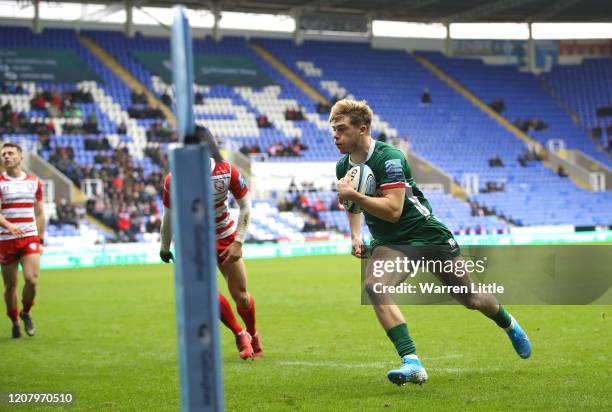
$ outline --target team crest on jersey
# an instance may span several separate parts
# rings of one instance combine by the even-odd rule
[[[400,181],[404,179],[404,176],[400,159],[390,159],[385,162],[385,168],[387,176],[391,181],[395,181],[399,180]]]
[[[225,190],[225,184],[223,180],[217,180],[214,182],[214,186],[217,191],[221,191]]]

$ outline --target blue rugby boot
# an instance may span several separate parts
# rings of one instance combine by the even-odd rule
[[[409,382],[421,385],[427,381],[428,377],[427,373],[420,361],[417,357],[408,357],[412,355],[407,355],[402,358],[402,366],[398,369],[391,370],[387,374],[388,379],[393,383],[400,386]]]
[[[512,322],[510,326],[506,330],[507,335],[511,341],[514,348],[517,353],[521,358],[526,359],[530,357],[531,353],[531,345],[529,339],[526,334],[519,325],[513,316],[511,316]]]

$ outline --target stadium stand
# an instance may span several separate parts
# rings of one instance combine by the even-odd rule
[[[528,162],[524,167],[516,160],[527,152],[527,148],[493,120],[448,87],[404,52],[392,50],[374,50],[368,44],[307,41],[297,48],[288,40],[257,39],[256,42],[272,52],[287,65],[297,71],[301,71],[310,84],[331,98],[345,92],[367,100],[381,119],[394,127],[388,134],[392,136],[395,129],[399,137],[408,137],[414,151],[450,174],[459,183],[465,174],[479,175],[480,189],[484,190],[487,182],[496,182],[505,185],[505,192],[483,193],[473,196],[471,200],[487,206],[497,215],[521,225],[575,224],[582,225],[607,224],[612,218],[609,211],[600,207],[612,199],[609,193],[594,193],[579,189],[568,179],[561,177],[537,162]],[[596,151],[576,125],[570,124],[586,147]],[[506,166],[492,169],[487,160],[497,156],[501,158]],[[430,92],[432,103],[423,105],[420,98],[425,87]],[[559,107],[554,113],[561,113],[563,119],[569,121]],[[499,94],[492,94],[491,100],[499,98]],[[476,61],[475,66],[489,69]],[[385,67],[383,76],[380,67]],[[553,98],[547,97],[549,104]],[[486,77],[486,71],[480,75]]]
[[[608,152],[609,156],[612,155],[612,58],[585,58],[580,65],[557,65],[549,72],[539,75],[542,79],[571,111],[576,114],[582,126],[591,132],[591,136],[597,145]]]
[[[528,133],[528,135],[545,145],[549,139],[564,139],[567,148],[579,150],[608,166],[612,165],[612,160],[593,145],[586,132],[573,122],[571,118],[545,89],[539,79],[531,73],[519,71],[515,66],[507,66],[485,65],[481,59],[457,58],[449,58],[439,53],[420,53],[442,69],[483,100],[488,103],[498,99],[504,99],[506,110],[501,114]],[[531,118],[533,125],[528,125]]]
[[[308,41],[297,47],[290,40],[254,39],[259,44],[331,101],[346,96],[366,99],[374,109],[373,136],[408,143],[413,151],[450,175],[458,183],[468,174],[478,175],[480,193],[473,194],[467,203],[442,193],[428,192],[435,213],[457,233],[502,233],[512,225],[578,224],[587,226],[612,223],[606,206],[612,199],[609,193],[588,193],[534,160],[525,161],[526,146],[427,70],[411,56],[401,51],[372,49],[368,44]],[[155,241],[159,222],[161,177],[167,168],[166,146],[176,138],[159,113],[140,114],[154,110],[79,42],[74,30],[47,29],[39,36],[24,28],[0,28],[0,47],[72,48],[102,79],[101,83],[91,80],[76,84],[23,82],[19,93],[15,84],[3,85],[2,104],[11,103],[12,109],[30,122],[46,127],[48,133],[6,133],[5,138],[23,143],[57,166],[78,185],[85,179],[101,179],[105,195],[89,200],[85,209],[115,231],[112,236],[97,234],[107,241]],[[330,135],[325,105],[315,101],[266,61],[242,38],[227,37],[218,43],[209,38],[194,40],[194,53],[247,57],[275,83],[264,87],[194,86],[196,120],[210,128],[227,149],[246,152],[268,152],[271,161],[334,161],[339,157]],[[545,142],[551,135],[564,134],[568,146],[579,148],[595,157],[602,156],[533,77],[509,68],[491,68],[476,60],[456,62],[437,54],[424,54],[486,101],[503,98],[507,111],[503,114],[512,120],[536,116],[549,125],[547,130],[529,132],[534,138]],[[304,192],[311,205],[319,200],[325,205],[322,210],[281,211],[287,201],[257,200],[248,241],[297,240],[328,233],[348,234],[348,225],[342,211],[333,209],[333,192]],[[81,34],[91,38],[167,105],[172,105],[173,89],[136,58],[135,52],[169,52],[169,39],[138,36],[130,39],[120,32],[86,31]],[[79,93],[92,97],[76,104],[80,114],[51,116],[31,106],[38,92]],[[490,87],[501,78],[514,82],[521,94],[512,93],[504,87]],[[479,74],[472,76],[454,67],[460,62]],[[499,158],[503,167],[490,167],[491,158]],[[263,127],[259,121],[265,117],[272,127]],[[73,230],[60,223],[62,235]],[[423,92],[428,94],[431,102],[422,102]],[[85,130],[95,120],[96,129]],[[90,230],[92,226],[83,224],[78,227]],[[525,106],[525,99],[536,102]]]

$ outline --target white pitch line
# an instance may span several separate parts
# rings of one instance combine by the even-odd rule
[[[369,369],[392,368],[395,366],[387,362],[352,363],[345,363],[325,361],[273,361],[274,364],[282,366],[301,367],[324,368],[360,369]],[[481,372],[485,372],[499,370],[499,368],[487,368],[489,367],[471,368],[443,367],[425,367],[429,371],[452,373]]]

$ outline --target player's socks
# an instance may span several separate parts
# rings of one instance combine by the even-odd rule
[[[10,308],[12,309],[7,309],[7,316],[11,319],[12,325],[12,338],[21,338],[21,331],[19,323],[19,312],[18,308]]]
[[[242,331],[242,327],[237,321],[230,304],[223,294],[218,293],[218,297],[220,309],[220,317],[223,324],[235,334],[233,335],[238,335]]]
[[[498,326],[505,329],[511,326],[512,320],[511,315],[507,312],[503,306],[503,305],[499,304],[499,308],[498,312],[494,315],[488,317],[492,319]]]
[[[9,308],[11,309],[7,309],[7,315],[11,320],[13,324],[18,323],[19,321],[19,309],[17,308]]]
[[[416,352],[415,344],[409,334],[406,322],[388,329],[387,334],[389,338],[393,343],[400,357],[403,357],[407,355],[415,354]]]
[[[388,379],[393,383],[401,386],[408,382],[418,384],[420,385],[426,382],[428,378],[427,372],[421,363],[418,357],[414,354],[410,354],[402,357],[402,366],[398,369],[391,370],[387,374]]]
[[[28,315],[32,307],[33,305],[34,307],[35,302],[34,300],[30,301],[28,301],[22,300],[22,306],[23,304],[22,313]]]
[[[256,335],[257,331],[256,330],[255,305],[255,303],[252,295],[250,295],[249,300],[249,306],[246,308],[241,308],[237,306],[236,307],[239,314],[245,323],[246,329],[249,333],[252,336]]]

